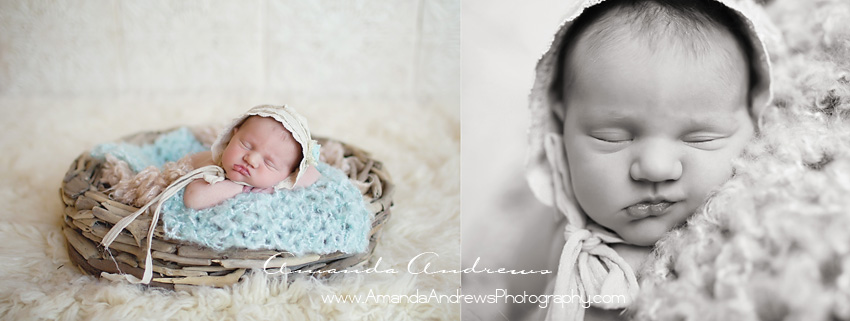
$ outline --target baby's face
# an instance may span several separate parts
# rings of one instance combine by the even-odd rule
[[[580,206],[594,221],[614,231],[628,243],[645,246],[653,245],[665,233],[686,220],[703,202],[710,191],[727,180],[732,174],[731,160],[740,154],[754,133],[753,123],[748,111],[748,67],[740,50],[731,35],[718,31],[710,35],[713,46],[706,53],[694,54],[685,49],[673,49],[674,43],[653,52],[644,46],[644,41],[631,37],[616,46],[617,50],[587,52],[579,41],[568,65],[573,66],[574,80],[565,91],[566,117],[564,125],[564,137],[571,183]]]
[[[226,173],[226,177],[231,180],[246,183],[258,188],[270,188],[282,181],[295,171],[302,154],[301,146],[281,124],[272,118],[253,116],[247,119],[239,128],[234,129],[234,133],[222,156],[222,165]]]

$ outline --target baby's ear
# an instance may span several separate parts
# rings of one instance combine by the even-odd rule
[[[309,165],[304,171],[299,178],[295,183],[294,187],[306,187],[311,185],[317,181],[321,177],[321,173],[312,165]]]

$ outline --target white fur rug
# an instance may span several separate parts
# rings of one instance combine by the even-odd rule
[[[186,319],[391,320],[456,319],[460,318],[460,305],[432,297],[419,303],[376,300],[378,295],[454,295],[460,286],[460,275],[444,273],[416,275],[408,272],[408,264],[416,255],[426,252],[437,253],[413,265],[420,268],[428,262],[431,270],[460,268],[459,187],[460,120],[458,106],[437,106],[407,101],[385,102],[322,102],[319,106],[306,101],[288,101],[275,97],[119,97],[106,98],[18,98],[0,97],[0,129],[0,169],[0,263],[0,319]],[[381,273],[338,275],[328,280],[318,281],[300,276],[290,285],[260,273],[249,276],[230,289],[200,288],[186,292],[172,292],[114,283],[83,274],[69,261],[61,228],[63,208],[58,189],[64,174],[75,157],[96,144],[141,131],[227,121],[251,107],[263,103],[289,103],[308,119],[314,135],[333,137],[368,150],[388,168],[397,187],[391,216],[369,267],[381,258],[378,270],[396,269],[398,273]],[[374,296],[366,303],[324,303],[322,296],[332,294]]]

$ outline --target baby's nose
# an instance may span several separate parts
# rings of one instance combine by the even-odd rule
[[[657,182],[674,181],[680,178],[683,170],[682,163],[675,146],[661,142],[647,142],[640,147],[630,167],[630,174],[633,179],[639,181]]]
[[[257,153],[249,152],[247,153],[246,153],[243,159],[247,163],[251,166],[253,167],[257,167],[259,163],[259,156]]]

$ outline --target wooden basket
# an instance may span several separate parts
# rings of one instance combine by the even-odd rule
[[[192,243],[165,238],[161,220],[157,223],[152,244],[153,278],[150,285],[172,289],[199,285],[220,287],[237,283],[248,269],[266,269],[270,273],[279,273],[284,264],[289,271],[321,277],[362,263],[370,258],[380,236],[381,229],[389,216],[394,188],[389,174],[385,171],[381,162],[371,159],[367,152],[340,142],[344,149],[344,158],[356,157],[348,173],[350,179],[373,184],[362,194],[368,209],[373,215],[368,252],[353,255],[339,252],[322,255],[291,256],[284,249],[256,250],[230,250],[221,252]],[[68,243],[68,250],[71,260],[86,273],[100,277],[102,272],[128,274],[141,278],[144,270],[147,231],[150,226],[151,214],[145,213],[129,225],[106,251],[99,242],[118,220],[139,209],[111,199],[105,191],[110,187],[100,181],[102,162],[89,156],[88,151],[80,155],[71,165],[63,181],[60,194],[65,206],[63,231]],[[135,144],[152,143],[162,132],[145,132],[126,137],[122,141]],[[323,138],[317,138],[320,144],[325,144],[330,140]]]

